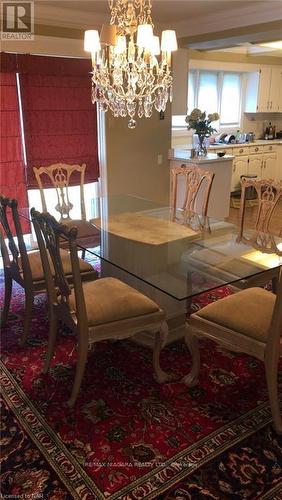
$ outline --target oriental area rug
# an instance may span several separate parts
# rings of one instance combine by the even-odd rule
[[[201,368],[199,385],[188,389],[180,379],[190,371],[191,356],[183,341],[164,348],[161,357],[162,368],[178,377],[172,382],[160,386],[153,378],[151,351],[129,341],[99,342],[89,353],[87,366],[79,397],[73,409],[66,406],[73,380],[76,360],[76,345],[74,336],[63,327],[59,331],[56,353],[49,374],[43,376],[42,371],[47,344],[48,320],[45,295],[36,296],[29,340],[25,349],[18,345],[23,327],[24,297],[22,289],[14,284],[9,320],[2,332],[1,390],[2,444],[1,498],[40,498],[45,500],[150,499],[276,499],[282,498],[282,441],[272,428],[263,364],[252,357],[228,352],[209,342],[201,341]],[[226,287],[194,298],[193,310],[232,292]],[[4,289],[3,276],[1,276],[1,294]]]

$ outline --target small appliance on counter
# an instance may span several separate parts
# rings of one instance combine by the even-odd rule
[[[276,134],[276,138],[278,139],[282,139],[282,130],[278,131]]]
[[[246,142],[254,142],[255,140],[255,136],[254,132],[250,132],[246,134]]]
[[[235,142],[235,135],[229,134],[230,135],[225,134],[224,138],[222,138],[222,142],[224,142],[226,144],[234,144]]]
[[[276,135],[276,129],[275,125],[273,126],[270,121],[267,127],[266,125],[266,127],[264,131],[264,139],[267,140],[271,140],[275,139]]]

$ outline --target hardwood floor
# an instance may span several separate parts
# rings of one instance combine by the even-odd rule
[[[270,231],[275,234],[279,235],[282,228],[282,200],[277,206],[274,212],[270,226]],[[256,206],[246,208],[245,223],[245,228],[254,228],[256,219],[257,210],[257,206]],[[239,209],[234,208],[230,208],[230,212],[229,216],[227,220],[239,226]]]

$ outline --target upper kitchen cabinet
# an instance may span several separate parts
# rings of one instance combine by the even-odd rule
[[[282,112],[282,66],[276,67],[262,67],[259,72],[253,73],[249,73],[247,76],[246,93],[245,112],[252,112],[250,113],[259,112],[269,113],[278,112]]]

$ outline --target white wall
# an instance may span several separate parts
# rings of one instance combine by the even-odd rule
[[[169,197],[169,172],[168,151],[170,147],[171,139],[171,114],[169,105],[164,120],[160,120],[159,114],[155,111],[150,119],[138,119],[136,128],[132,130],[128,128],[128,119],[115,118],[108,112],[106,116],[107,174],[108,193],[111,195],[118,194],[131,194],[146,198],[156,202],[164,203],[168,203]]]

